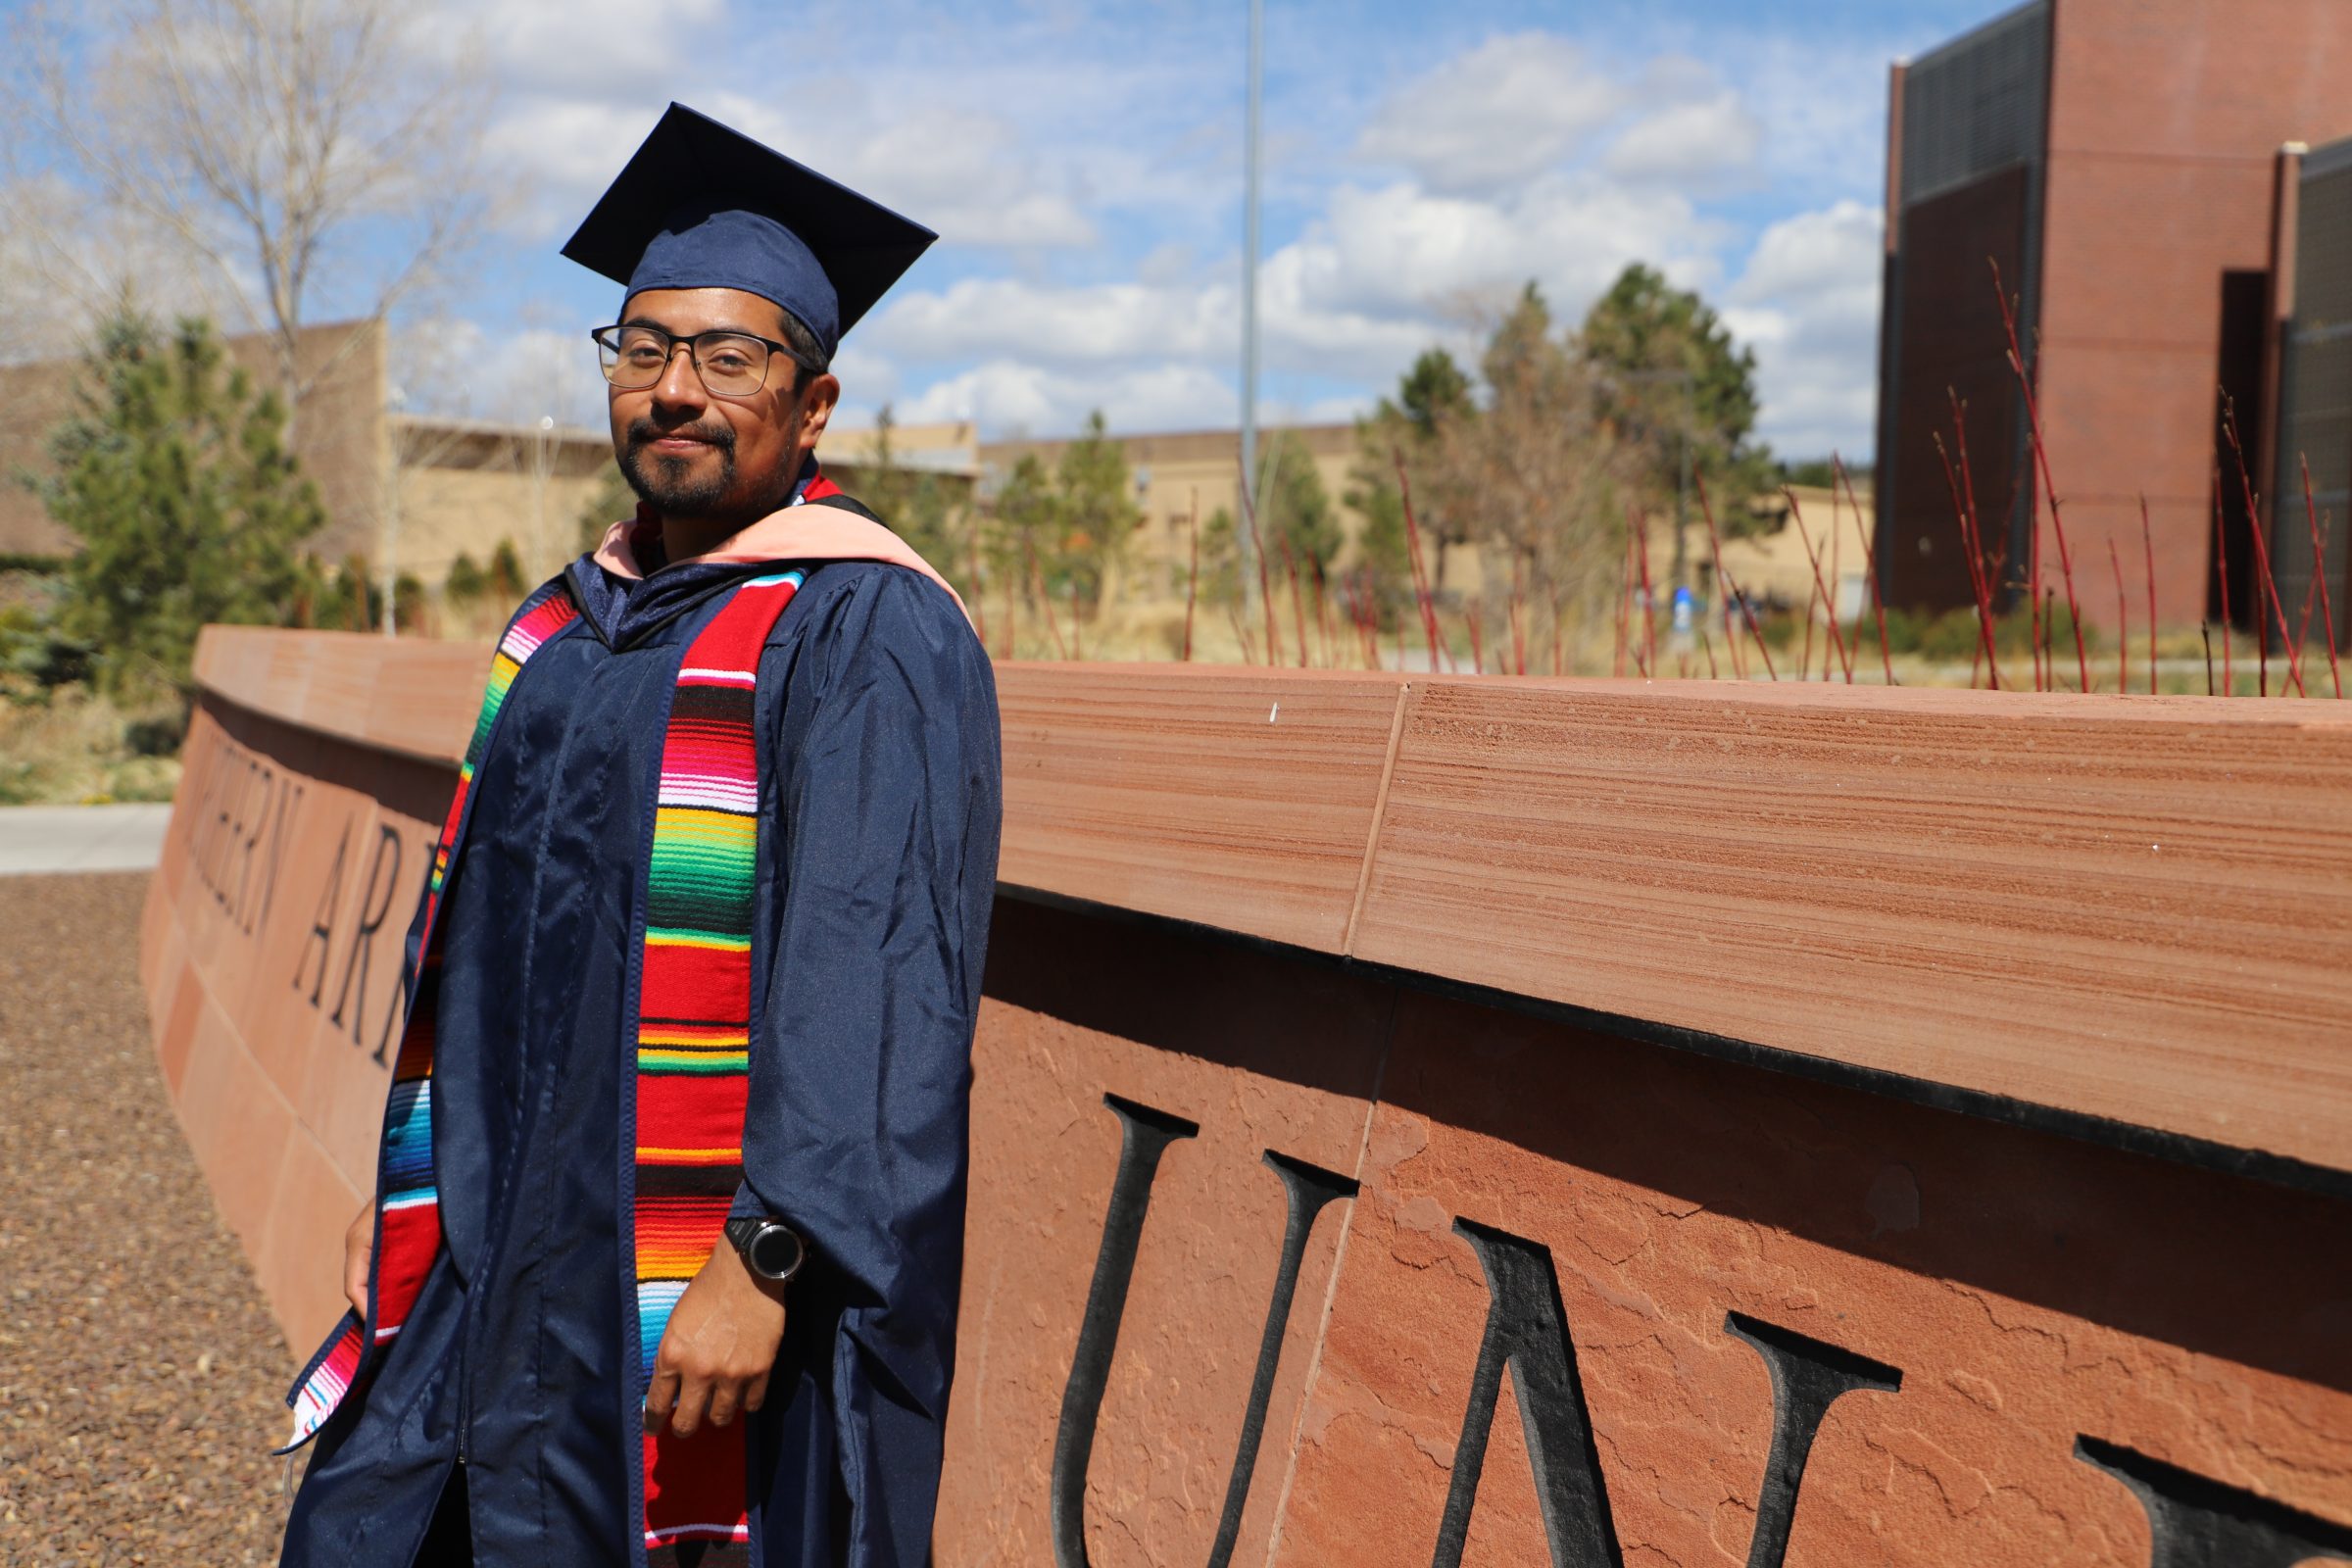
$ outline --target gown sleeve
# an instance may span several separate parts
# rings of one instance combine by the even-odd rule
[[[962,1256],[970,1065],[1000,832],[1000,748],[995,689],[986,654],[947,594],[913,572],[888,567],[860,574],[851,591],[820,605],[795,658],[776,748],[782,900],[749,1086],[740,1212],[769,1213],[795,1226],[809,1246],[809,1284],[843,1304],[832,1347],[831,1392],[851,1565],[924,1562],[940,1472]]]

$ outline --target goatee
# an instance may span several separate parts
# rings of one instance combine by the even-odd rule
[[[694,425],[663,429],[645,417],[631,422],[617,463],[624,478],[639,499],[662,514],[692,516],[709,513],[732,490],[736,479],[734,431],[722,422],[709,426]],[[714,471],[699,475],[692,471],[692,457],[655,454],[649,461],[643,449],[658,439],[681,436],[706,442],[719,455]]]

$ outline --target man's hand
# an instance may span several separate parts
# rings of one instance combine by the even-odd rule
[[[344,1283],[346,1297],[355,1311],[366,1317],[368,1289],[372,1253],[376,1203],[371,1200],[363,1207],[346,1233]]]
[[[674,1306],[658,1349],[645,1406],[647,1430],[658,1430],[664,1421],[679,1438],[692,1435],[707,1415],[712,1425],[727,1426],[739,1412],[760,1409],[787,1318],[781,1287],[754,1277],[734,1247],[723,1239]]]

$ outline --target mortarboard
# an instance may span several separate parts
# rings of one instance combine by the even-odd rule
[[[785,309],[808,327],[830,360],[842,334],[857,322],[936,238],[935,233],[689,107],[673,102],[561,252],[635,293],[652,288],[729,287],[756,293]]]

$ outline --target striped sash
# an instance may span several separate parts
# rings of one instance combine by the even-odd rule
[[[741,1145],[748,1091],[751,974],[759,791],[754,714],[760,652],[806,574],[794,571],[751,579],[738,586],[683,654],[665,730],[652,837],[647,849],[630,1085],[634,1134],[620,1200],[638,1309],[629,1324],[634,1407],[642,1400],[670,1309],[717,1245],[742,1175]],[[351,1312],[305,1368],[287,1401],[296,1416],[289,1451],[309,1441],[404,1326],[442,1244],[431,1150],[430,1083],[440,953],[439,903],[463,836],[471,786],[513,681],[534,651],[569,629],[578,613],[557,581],[531,596],[503,637],[424,894],[417,967],[384,1123],[370,1318]],[[706,1424],[690,1439],[643,1433],[638,1510],[646,1548],[692,1541],[749,1541],[744,1421],[720,1428]]]
[[[798,571],[753,579],[741,586],[688,648],[679,672],[665,735],[647,875],[635,1038],[633,1239],[637,1308],[636,1393],[641,1400],[672,1307],[716,1246],[743,1173],[741,1148],[746,1109],[759,787],[754,718],[757,666],[768,632],[804,579]],[[705,1424],[686,1440],[664,1432],[643,1434],[642,1530],[648,1549],[683,1541],[747,1541],[745,1424],[741,1419],[723,1428]]]

